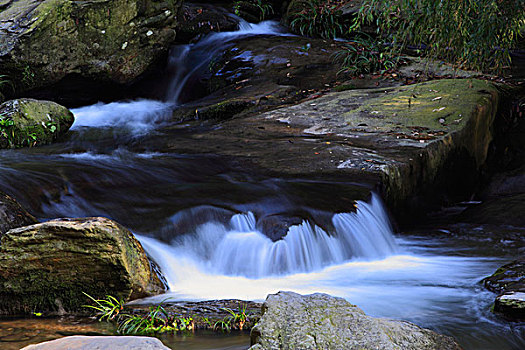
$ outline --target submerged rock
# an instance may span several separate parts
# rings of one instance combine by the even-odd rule
[[[74,116],[72,112],[65,107],[50,101],[42,101],[31,99],[19,99],[8,101],[0,105],[0,148],[29,147],[48,144],[56,140],[68,131],[74,121]]]
[[[169,350],[169,348],[163,345],[159,339],[151,337],[124,336],[70,336],[67,337],[34,345],[30,345],[22,349],[25,350],[68,350],[72,349],[81,350],[97,350],[101,349],[124,350]]]
[[[41,312],[48,313],[77,311],[90,302],[83,293],[84,292],[96,298],[104,298],[107,294],[126,300],[157,294],[164,289],[156,274],[152,272],[149,262],[141,245],[129,231],[115,222],[105,218],[85,218],[83,219],[58,219],[39,224],[10,230],[0,239],[0,314],[11,314]]]
[[[21,206],[15,199],[8,195],[0,191],[0,237],[10,229],[33,224],[37,223],[36,219],[23,208]]]
[[[166,54],[169,47],[175,38],[176,17],[181,1],[141,0],[82,1],[32,0],[13,0],[5,3],[0,15],[0,71],[9,77],[18,92],[25,91],[49,85],[71,75],[75,75],[102,83],[127,84],[134,81]]]
[[[496,271],[492,276],[488,277],[483,280],[485,287],[491,291],[499,294],[494,303],[494,311],[501,314],[505,317],[512,320],[525,320],[525,261],[520,260],[515,261],[503,266]]]
[[[262,308],[263,314],[261,320],[251,331],[252,343],[250,350],[277,349],[356,349],[381,349],[418,350],[433,349],[437,350],[460,349],[459,345],[451,338],[417,326],[407,322],[384,319],[367,316],[362,310],[343,299],[334,297],[324,294],[315,294],[303,296],[292,292],[278,292],[280,293],[268,296]]]

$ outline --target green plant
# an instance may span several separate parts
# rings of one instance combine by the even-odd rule
[[[29,66],[30,65],[27,65],[23,68],[22,73],[22,83],[27,86],[32,86],[34,82],[35,78],[35,74]]]
[[[174,318],[169,316],[166,310],[160,304],[155,307],[150,307],[150,311],[144,316],[133,314],[123,314],[121,322],[118,323],[117,331],[121,334],[127,335],[130,334],[144,334],[159,333],[178,330]]]
[[[6,139],[9,147],[13,147],[15,143],[15,132],[14,121],[11,119],[0,115],[0,136]]]
[[[341,64],[340,72],[344,72],[353,75],[357,75],[366,73],[381,72],[395,68],[404,58],[397,55],[387,46],[382,41],[377,41],[365,34],[358,34],[352,39],[343,44],[344,48],[335,54],[335,60]]]
[[[519,0],[405,0],[366,0],[359,11],[357,26],[370,23],[377,25],[379,33],[390,41],[398,52],[411,45],[423,50],[427,57],[443,59],[456,64],[461,68],[500,72],[511,63],[510,50],[516,42],[522,30],[525,19],[525,0]]]
[[[341,2],[332,0],[308,0],[304,2],[304,8],[300,11],[293,13],[291,17],[290,28],[294,31],[304,36],[315,37],[319,37],[327,39],[332,39],[344,33],[343,25],[341,22],[341,10],[340,12]]]
[[[248,7],[255,9],[258,12],[259,20],[262,21],[268,18],[275,13],[272,5],[264,0],[248,0],[246,1],[235,1],[233,6],[234,10],[234,13],[238,16],[242,17],[243,8]]]
[[[225,333],[230,332],[231,328],[231,324],[229,320],[230,319],[225,318],[222,320],[220,320],[215,323],[213,328],[215,331],[220,330]]]
[[[221,308],[221,310],[223,310],[229,313],[230,314],[224,318],[226,319],[222,320],[227,322],[230,328],[233,327],[237,326],[239,330],[242,330],[247,321],[249,321],[248,315],[246,312],[247,306],[248,305],[244,304],[243,305],[239,305],[238,312],[236,312],[233,310],[229,308]]]
[[[95,303],[95,305],[85,305],[82,307],[90,308],[96,310],[99,321],[109,321],[120,315],[121,310],[123,310],[124,304],[123,300],[117,300],[115,297],[107,295],[105,299],[96,299],[86,293],[82,292],[85,295]]]

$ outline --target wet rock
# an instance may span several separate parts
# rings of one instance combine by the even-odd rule
[[[212,63],[211,70],[211,77],[208,82],[208,88],[211,93],[227,86],[232,86],[237,90],[247,86],[271,84],[275,86],[293,86],[299,90],[324,88],[326,84],[336,81],[339,68],[333,61],[333,55],[341,48],[339,43],[329,40],[313,39],[289,36],[290,37],[274,36],[262,36],[237,40]]]
[[[207,152],[233,157],[269,176],[331,179],[365,185],[365,191],[378,187],[387,203],[400,220],[414,220],[414,213],[426,212],[432,207],[470,196],[476,189],[480,168],[485,162],[489,145],[492,139],[491,127],[498,108],[499,93],[491,83],[474,79],[454,80],[443,79],[408,86],[376,89],[355,90],[313,95],[302,103],[260,114],[239,114],[233,119],[222,122],[219,127],[192,134],[191,138],[177,143],[176,150]]]
[[[497,224],[514,226],[519,227],[525,227],[525,218],[523,214],[525,209],[525,193],[519,193],[517,194],[491,198],[484,201],[480,204],[467,209],[460,215],[459,220],[463,222],[468,222],[482,224]]]
[[[268,296],[263,306],[263,314],[261,320],[251,331],[252,345],[251,350],[274,349],[393,349],[415,350],[432,349],[440,350],[451,349],[460,349],[459,345],[451,338],[419,327],[407,322],[369,317],[361,309],[341,298],[334,297],[324,294],[316,294],[303,296],[290,292],[280,292],[277,294]]]
[[[11,79],[17,92],[21,92],[48,86],[72,75],[80,76],[87,81],[96,81],[100,84],[111,83],[122,85],[131,83],[162,59],[175,37],[176,17],[181,1],[137,0],[96,1],[12,0],[0,13],[0,71]]]
[[[36,219],[23,208],[20,205],[15,199],[8,195],[0,191],[0,237],[10,229],[33,224],[37,223]]]
[[[525,261],[518,260],[501,267],[491,276],[483,280],[485,287],[491,291],[499,294],[495,301],[494,307],[494,311],[501,314],[505,317],[512,320],[525,320]]]
[[[114,350],[169,350],[169,348],[163,345],[159,339],[151,337],[124,336],[71,336],[67,337],[34,345],[30,345],[22,349],[27,350],[67,350],[71,349],[86,350],[111,349]]]
[[[525,292],[512,292],[507,294],[502,295],[496,298],[494,306],[494,311],[502,314],[509,318],[516,320],[525,320]]]
[[[107,218],[86,218],[84,219],[58,219],[43,223],[10,230],[0,239],[0,313],[7,314],[42,312],[47,314],[80,311],[85,304],[90,304],[83,292],[97,298],[104,298],[107,294],[126,300],[157,294],[163,290],[161,282],[151,270],[149,262],[141,245],[128,230]]]
[[[198,36],[207,34],[211,32],[219,32],[234,31],[238,29],[239,21],[235,18],[224,8],[207,4],[200,4],[184,3],[181,10],[181,13],[177,27],[177,42],[183,43],[187,43]]]
[[[2,124],[0,126],[0,148],[29,147],[48,144],[56,140],[65,134],[74,122],[74,117],[72,112],[65,107],[53,102],[30,99],[19,99],[7,101],[0,105],[0,119]]]

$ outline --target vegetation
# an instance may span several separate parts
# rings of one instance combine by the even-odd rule
[[[509,51],[517,41],[525,19],[525,0],[446,0],[442,1],[428,0],[366,0],[359,12],[358,24],[375,24],[380,34],[391,42],[398,53],[410,45],[423,50],[427,57],[443,59],[458,65],[458,67],[478,70],[500,72],[510,64],[511,59]]]
[[[36,132],[30,132],[31,129],[22,132],[16,127],[15,123],[11,118],[0,115],[0,140],[2,140],[1,145],[8,148],[23,147],[32,147],[36,145],[37,141],[37,136]],[[56,125],[50,125],[45,127],[51,127],[52,132],[56,131]]]
[[[339,10],[341,6],[341,2],[332,0],[308,0],[303,3],[304,7],[300,11],[293,13],[290,19],[290,26],[292,30],[304,36],[315,37],[319,37],[327,39],[332,39],[342,35],[345,31],[343,24],[341,21],[341,11]]]
[[[403,61],[402,57],[392,52],[391,48],[380,41],[375,40],[366,34],[360,34],[343,44],[344,48],[336,54],[335,59],[341,64],[341,68],[340,72],[344,72],[353,75],[357,75],[366,73],[383,72],[395,68],[399,63]]]
[[[272,5],[264,0],[250,0],[246,1],[234,1],[234,13],[238,16],[243,17],[243,9],[253,10],[258,13],[259,21],[262,21],[269,18],[274,14],[274,10]]]
[[[85,305],[84,307],[92,309],[96,311],[96,315],[100,321],[112,322],[116,323],[118,333],[124,335],[140,334],[140,335],[170,332],[194,332],[197,326],[194,317],[170,314],[162,305],[165,301],[161,302],[159,305],[150,307],[148,313],[134,312],[129,312],[124,309],[124,302],[112,296],[106,296],[106,299],[96,299],[85,293],[83,293],[93,301],[94,305]],[[213,323],[206,317],[202,317],[204,327],[223,332],[229,332],[233,329],[243,330],[249,319],[246,309],[247,305],[239,306],[239,311],[237,312],[229,308],[220,308],[228,313],[224,318]]]

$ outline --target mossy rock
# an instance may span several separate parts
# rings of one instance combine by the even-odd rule
[[[0,105],[0,148],[29,147],[48,144],[55,141],[66,133],[74,122],[74,114],[65,107],[50,101],[42,101],[31,99],[19,99],[8,101]]]
[[[82,1],[68,0],[12,0],[0,14],[0,22],[4,24],[0,29],[0,70],[12,80],[17,93],[51,85],[72,74],[105,83],[127,84],[134,81],[164,57],[175,39],[176,15],[182,1],[176,0],[113,0],[109,1],[93,0]]]
[[[58,219],[43,223],[10,230],[0,239],[0,314],[29,314],[35,312],[41,312],[47,314],[81,311],[91,301],[82,293],[86,293],[96,298],[105,298],[107,294],[125,300],[149,296],[163,291],[163,287],[158,277],[151,269],[150,264],[142,247],[132,233],[117,223],[105,218],[86,218],[82,219]]]
[[[0,237],[5,233],[11,229],[19,227],[33,224],[37,223],[36,219],[23,208],[15,199],[8,195],[0,191]]]
[[[500,295],[495,299],[494,308],[494,312],[498,313],[511,320],[525,320],[525,260],[516,260],[497,269],[495,273],[483,280],[484,286],[489,290]]]

